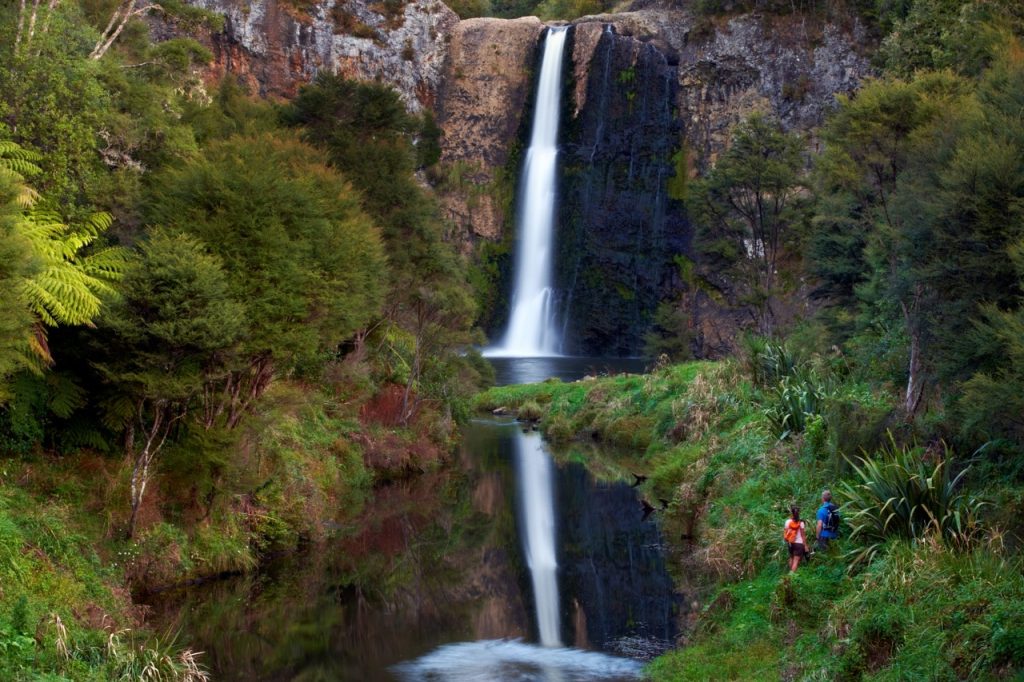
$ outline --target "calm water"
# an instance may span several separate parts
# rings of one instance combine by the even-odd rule
[[[563,464],[554,468],[560,631],[565,648],[539,648],[531,581],[520,539],[521,514],[517,514],[515,466],[524,439],[537,439],[512,421],[478,420],[467,426],[456,466],[378,489],[345,538],[273,562],[257,574],[166,593],[154,599],[151,619],[158,628],[179,632],[179,640],[205,652],[203,660],[219,680],[310,680],[555,681],[636,679],[641,660],[666,649],[676,636],[678,603],[665,567],[658,528],[645,520],[634,490],[623,483],[597,483],[580,464]]]
[[[595,376],[624,373],[643,373],[650,364],[650,361],[638,358],[551,357],[523,358],[509,358],[491,357],[487,358],[495,369],[496,381],[498,385],[537,383],[551,378],[572,381],[588,375]]]

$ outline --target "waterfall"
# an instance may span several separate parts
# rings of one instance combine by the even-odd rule
[[[518,492],[526,559],[531,574],[541,646],[560,647],[560,608],[557,578],[557,560],[555,546],[554,484],[553,463],[549,454],[545,451],[539,434],[516,434]]]
[[[561,102],[562,59],[568,28],[548,28],[538,81],[532,133],[521,178],[521,207],[517,222],[519,240],[517,245],[514,290],[508,328],[501,345],[487,350],[484,355],[516,357],[538,357],[559,355],[560,337],[555,317],[553,278],[554,234],[554,207],[556,188],[557,143]]]

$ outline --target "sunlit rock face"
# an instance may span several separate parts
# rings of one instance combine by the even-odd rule
[[[298,5],[276,0],[190,0],[190,4],[221,14],[225,17],[224,32],[199,37],[212,48],[215,59],[209,70],[211,76],[231,75],[247,83],[252,91],[265,96],[293,96],[301,84],[311,81],[319,71],[327,70],[360,80],[384,82],[395,87],[411,111],[434,107],[443,72],[448,39],[459,18],[441,0],[393,0],[377,3],[360,0],[330,0]]]
[[[538,42],[544,27],[536,17],[515,20],[473,19],[459,22],[450,33],[448,61],[437,109],[438,121],[444,133],[442,141],[442,163],[458,175],[458,179],[442,192],[442,205],[458,239],[468,252],[479,239],[498,241],[502,238],[508,206],[503,203],[496,185],[497,176],[509,166],[509,156],[519,137],[537,55]]]

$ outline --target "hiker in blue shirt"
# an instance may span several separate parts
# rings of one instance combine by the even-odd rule
[[[818,510],[816,516],[817,521],[816,525],[817,549],[823,551],[827,549],[831,540],[838,537],[838,532],[839,518],[838,507],[832,503],[832,495],[829,489],[822,492],[822,505]]]

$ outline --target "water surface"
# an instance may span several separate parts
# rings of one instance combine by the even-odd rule
[[[567,381],[573,381],[586,376],[600,376],[625,373],[643,373],[651,362],[640,358],[607,358],[555,356],[551,357],[507,358],[499,357],[487,358],[494,367],[497,385],[538,383],[552,378]]]
[[[542,647],[536,622],[534,589],[520,537],[525,517],[517,512],[516,457],[526,447],[549,457],[537,434],[510,420],[482,419],[467,425],[457,460],[450,468],[379,488],[360,516],[343,522],[343,538],[274,561],[255,574],[169,592],[153,598],[151,619],[158,629],[178,632],[179,641],[205,652],[203,659],[217,680],[347,680],[371,682],[401,680],[487,681],[608,680],[636,679],[641,661],[671,646],[677,632],[678,601],[665,566],[659,530],[643,513],[635,491],[623,482],[597,482],[580,463],[552,465],[557,546],[558,638],[564,647]]]

